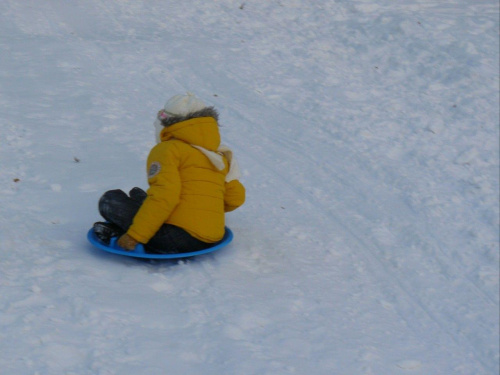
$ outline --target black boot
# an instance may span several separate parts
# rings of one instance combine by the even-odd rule
[[[138,187],[134,187],[134,188],[130,190],[129,194],[130,198],[137,202],[142,204],[142,202],[146,199],[147,195],[147,194],[145,191]]]
[[[96,222],[93,227],[95,235],[103,242],[109,244],[112,237],[116,237],[120,236],[125,232],[121,228],[116,225],[112,223],[106,222]]]

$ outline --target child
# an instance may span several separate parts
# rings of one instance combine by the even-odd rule
[[[94,231],[101,240],[108,242],[111,237],[119,235],[118,245],[127,250],[133,250],[138,243],[145,244],[146,251],[154,253],[172,253],[196,251],[201,250],[222,239],[225,231],[225,213],[234,210],[245,202],[245,188],[239,181],[240,175],[237,163],[229,149],[220,145],[220,136],[218,126],[218,112],[212,107],[208,107],[198,98],[190,93],[183,95],[177,95],[168,100],[163,109],[159,111],[155,123],[157,145],[152,148],[147,160],[147,173],[149,188],[147,193],[138,188],[132,189],[128,195],[120,190],[112,190],[105,193],[99,201],[99,212],[108,223],[99,222],[94,224]]]

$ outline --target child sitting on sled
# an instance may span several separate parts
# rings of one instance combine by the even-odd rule
[[[149,189],[145,192],[138,188],[134,188],[127,194],[120,190],[112,190],[105,193],[99,201],[99,212],[107,222],[98,222],[94,224],[94,231],[101,240],[108,243],[111,237],[119,236],[118,245],[127,250],[133,250],[138,243],[145,244],[146,252],[157,253],[178,253],[202,250],[222,239],[225,231],[225,213],[234,210],[245,202],[245,188],[239,181],[240,176],[239,169],[230,149],[221,145],[218,124],[218,112],[212,107],[208,107],[198,98],[190,93],[183,95],[177,95],[168,100],[163,109],[159,111],[154,125],[157,144],[151,150],[147,160],[147,174]]]

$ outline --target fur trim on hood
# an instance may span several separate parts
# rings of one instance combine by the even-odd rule
[[[180,122],[189,120],[194,118],[207,117],[211,117],[218,121],[219,115],[217,111],[214,107],[206,107],[201,110],[194,112],[188,114],[184,116],[178,115],[174,116],[170,116],[166,118],[161,120],[161,124],[166,127],[173,125]]]

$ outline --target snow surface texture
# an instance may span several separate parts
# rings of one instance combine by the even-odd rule
[[[123,1],[1,0],[0,9],[0,373],[9,375],[40,374],[126,375],[239,374],[389,375],[393,374],[498,375],[499,366],[499,144],[499,8],[497,0],[389,0]],[[234,149],[242,167],[248,195],[247,204],[227,217],[236,239],[222,251],[191,260],[176,262],[141,261],[99,252],[86,243],[86,231],[98,217],[96,200],[109,188],[146,187],[145,159],[154,139],[153,119],[168,97],[189,89],[220,110],[222,139]]]

